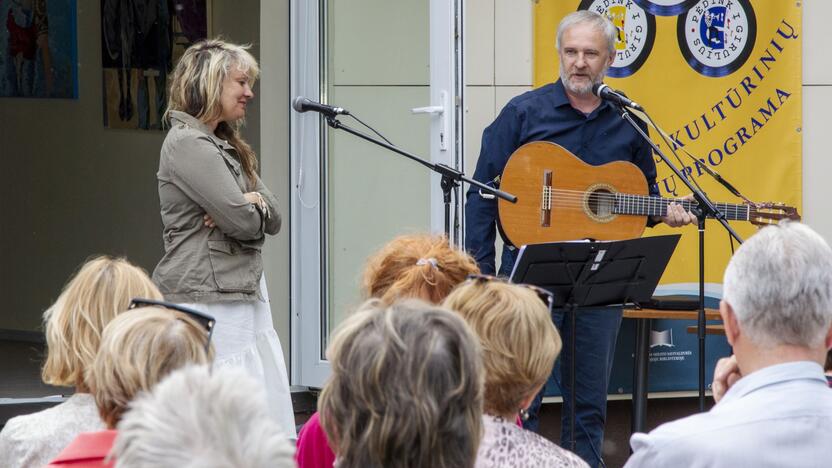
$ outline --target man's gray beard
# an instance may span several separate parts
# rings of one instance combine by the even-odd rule
[[[560,71],[560,78],[566,90],[575,95],[584,96],[592,94],[592,89],[594,85],[602,83],[607,71],[608,67],[605,67],[596,79],[591,80],[591,84],[583,87],[578,87],[569,81],[568,75],[563,68],[562,64],[559,65]]]

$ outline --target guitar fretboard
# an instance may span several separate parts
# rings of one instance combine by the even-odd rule
[[[683,200],[667,199],[658,197],[623,194],[615,194],[615,203],[612,211],[617,214],[659,216],[665,216],[667,213],[667,207],[672,201],[681,204],[688,211],[697,206],[697,202],[690,200]],[[748,221],[750,218],[750,210],[748,205],[741,204],[719,203],[714,203],[715,207],[724,214],[727,220],[737,220]]]

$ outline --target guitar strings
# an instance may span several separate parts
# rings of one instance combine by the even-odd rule
[[[659,198],[646,195],[625,194],[610,192],[590,192],[577,190],[559,189],[544,187],[542,195],[544,199],[543,203],[550,207],[567,208],[582,208],[588,203],[587,198],[591,198],[592,204],[611,204],[614,209],[628,210],[628,208],[651,211],[655,209],[659,210],[658,214],[665,214],[669,203],[676,202],[685,205],[694,205],[696,201],[681,199]],[[741,209],[747,209],[747,205],[716,204],[723,205],[725,209],[737,212]]]

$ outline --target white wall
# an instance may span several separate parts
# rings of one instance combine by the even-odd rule
[[[465,0],[464,49],[465,68],[464,73],[465,86],[464,171],[468,176],[473,176],[480,150],[482,132],[496,117],[507,102],[515,96],[532,89],[533,73],[533,2],[529,0]],[[501,239],[497,235],[497,250],[496,267],[500,266]]]
[[[264,248],[264,266],[270,298],[273,321],[281,343],[287,367],[290,363],[289,355],[290,345],[290,243],[289,209],[290,205],[289,148],[290,77],[289,72],[289,0],[261,0],[260,4],[259,27],[260,34],[259,43],[261,75],[258,100],[260,104],[259,127],[262,131],[260,141],[261,178],[278,198],[283,218],[283,226],[279,234],[269,239]]]
[[[533,76],[533,28],[531,0],[466,0],[464,32],[465,42],[465,131],[465,173],[473,175],[480,148],[482,131],[491,123],[502,108],[511,98],[532,88]]]
[[[803,16],[803,173],[803,220],[824,236],[828,242],[832,242],[832,211],[825,204],[830,198],[830,185],[828,177],[832,172],[832,161],[829,137],[832,126],[832,118],[829,113],[832,108],[832,59],[825,46],[830,36],[827,18],[832,14],[832,3],[827,0],[805,0]]]

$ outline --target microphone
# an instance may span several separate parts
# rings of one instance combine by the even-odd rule
[[[601,99],[610,101],[619,105],[642,111],[644,110],[639,104],[626,97],[622,92],[614,90],[604,83],[597,83],[592,86],[592,92]]]
[[[297,96],[292,102],[292,107],[296,112],[303,113],[309,111],[319,112],[320,113],[328,116],[343,115],[350,115],[349,111],[340,107],[330,106],[316,102],[302,96]]]

